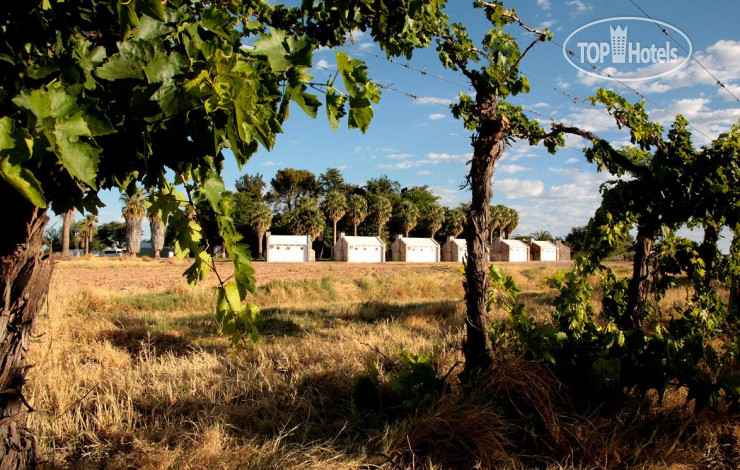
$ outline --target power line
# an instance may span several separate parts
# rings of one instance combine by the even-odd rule
[[[635,0],[630,0],[630,2],[648,18],[654,22],[655,26],[659,29],[685,52],[689,55],[689,52],[682,43],[677,40],[672,36],[667,28],[661,27],[652,16],[647,13],[641,6],[637,4]],[[740,101],[736,95],[717,77],[696,58],[694,54],[691,54],[691,59],[695,62],[709,75],[714,79],[716,84],[726,91],[731,96],[737,101]]]

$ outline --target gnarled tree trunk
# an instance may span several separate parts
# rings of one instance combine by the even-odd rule
[[[633,260],[633,275],[629,282],[627,295],[628,299],[626,312],[621,318],[617,319],[618,326],[623,329],[641,329],[643,321],[645,317],[645,308],[647,304],[652,287],[652,276],[650,271],[649,258],[657,235],[657,231],[644,225],[638,228],[635,246],[635,252]]]
[[[488,270],[488,250],[490,203],[492,195],[492,178],[496,161],[503,155],[505,130],[508,123],[506,119],[497,114],[497,102],[493,96],[487,96],[479,91],[477,105],[480,118],[476,134],[473,140],[474,151],[469,176],[472,198],[468,214],[466,237],[468,254],[464,286],[466,294],[466,338],[463,344],[463,351],[465,358],[465,366],[461,378],[465,381],[473,380],[491,366],[492,360],[487,343],[487,329],[483,322],[487,312],[486,303],[486,293],[489,287]]]
[[[1,272],[0,289],[2,296],[0,300],[0,470],[34,468],[36,464],[35,441],[33,435],[26,426],[26,415],[31,410],[23,396],[23,387],[28,368],[26,361],[32,331],[39,307],[48,290],[52,267],[48,257],[43,255],[43,233],[48,220],[46,211],[33,206],[5,184],[1,182],[0,190],[6,205],[6,231],[0,246],[0,268]]]

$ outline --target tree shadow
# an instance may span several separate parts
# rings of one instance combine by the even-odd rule
[[[190,355],[198,347],[186,336],[156,331],[142,318],[127,316],[120,316],[112,319],[115,328],[101,332],[102,336],[109,341],[115,347],[125,350],[132,356],[137,356],[145,352],[158,356],[168,354],[180,357]]]

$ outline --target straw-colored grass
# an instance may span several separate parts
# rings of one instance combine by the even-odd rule
[[[41,335],[30,351],[32,367],[25,395],[36,409],[28,421],[37,434],[40,456],[53,468],[131,468],[362,469],[390,463],[411,468],[478,468],[521,467],[536,461],[558,467],[605,465],[634,440],[645,455],[634,452],[629,461],[653,466],[660,461],[694,464],[732,440],[727,433],[737,436],[737,426],[711,433],[692,417],[682,428],[676,418],[689,419],[679,410],[670,411],[668,428],[649,438],[649,417],[642,416],[638,428],[625,414],[616,428],[607,426],[604,420],[574,415],[560,395],[559,385],[544,371],[520,360],[504,361],[494,370],[482,397],[469,401],[459,389],[418,413],[404,416],[395,409],[366,407],[356,402],[352,384],[374,364],[380,365],[382,383],[388,383],[383,361],[393,360],[401,349],[429,355],[441,375],[449,372],[462,359],[459,347],[464,329],[461,276],[454,265],[434,271],[427,267],[395,274],[344,277],[336,265],[327,263],[325,276],[262,283],[253,300],[263,309],[264,319],[258,344],[239,353],[229,348],[227,340],[217,335],[212,319],[213,287],[207,283],[192,290],[181,282],[157,289],[99,287],[65,283],[65,273],[78,272],[87,260],[77,260],[57,271],[44,314],[39,318],[37,333]],[[536,316],[545,318],[552,295],[542,281],[562,267],[543,264],[505,265],[502,269],[520,284],[523,300]],[[99,262],[90,269],[110,274],[121,266],[153,266],[156,272],[183,268],[178,263],[120,260]],[[516,440],[523,430],[543,434],[524,445]],[[517,455],[515,451],[535,448],[552,456]],[[569,445],[579,460],[567,460]],[[583,448],[595,453],[590,461]]]

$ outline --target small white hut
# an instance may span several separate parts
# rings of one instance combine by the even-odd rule
[[[438,242],[431,238],[408,238],[398,235],[392,246],[392,261],[431,263],[440,262],[441,248]]]
[[[449,235],[447,242],[442,246],[442,260],[450,262],[462,262],[466,260],[467,256],[467,244],[465,239],[457,239]]]
[[[548,241],[542,241],[530,240],[530,259],[533,261],[557,261],[558,257],[558,249],[554,244]]]
[[[361,236],[345,236],[345,232],[341,232],[333,251],[333,257],[335,261],[354,262],[372,263],[385,262],[386,245],[379,237]]]
[[[315,256],[314,252],[311,248],[311,243],[310,236],[306,235],[271,235],[270,232],[266,232],[266,243],[265,258],[266,262],[308,262],[315,261]]]
[[[497,237],[491,246],[490,251],[490,259],[495,262],[499,261],[508,262],[526,262],[529,258],[529,247],[524,243],[518,240],[504,239]]]

